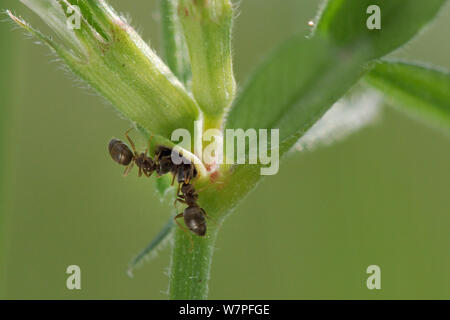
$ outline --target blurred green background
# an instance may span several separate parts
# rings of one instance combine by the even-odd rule
[[[450,139],[448,134],[405,116],[390,108],[384,111],[381,121],[330,147],[294,155],[283,164],[278,175],[267,178],[225,223],[219,236],[212,268],[209,298],[214,299],[300,299],[339,298],[343,299],[450,298],[450,169]],[[5,187],[1,203],[2,239],[0,292],[8,299],[165,299],[168,281],[169,248],[137,270],[133,279],[126,275],[128,261],[150,241],[169,217],[170,207],[160,202],[154,190],[154,179],[122,178],[122,170],[109,157],[106,145],[112,136],[120,137],[129,126],[102,99],[73,80],[73,76],[63,71],[47,48],[36,45],[8,23],[0,23],[0,76],[2,144],[0,150],[2,183]],[[235,70],[239,84],[268,51],[294,33],[307,31],[307,22],[315,16],[318,0],[242,0],[234,32]],[[394,56],[421,60],[450,68],[450,44],[447,40],[450,27],[450,8],[448,5],[436,22]],[[160,50],[157,1],[116,1],[110,1],[118,10],[130,13],[134,24],[154,49]],[[11,8],[44,31],[48,30],[34,14],[17,1],[1,0],[1,9]],[[80,265],[82,273],[82,290],[66,290],[66,267],[72,264]],[[381,267],[381,290],[368,290],[366,268],[373,263]]]

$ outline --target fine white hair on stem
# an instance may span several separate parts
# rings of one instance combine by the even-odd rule
[[[362,94],[358,94],[351,97],[341,99],[330,108],[319,121],[314,124],[299,140],[295,145],[295,149],[299,151],[312,150],[320,146],[326,146],[343,139],[367,125],[374,122],[380,116],[380,107],[381,97],[373,91],[369,91]]]

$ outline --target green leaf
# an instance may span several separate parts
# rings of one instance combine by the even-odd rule
[[[256,71],[236,99],[227,120],[226,128],[280,129],[281,152],[288,150],[333,104],[347,92],[370,67],[369,62],[374,58],[388,53],[406,42],[427,22],[433,18],[444,1],[434,0],[428,2],[404,0],[382,2],[374,1],[335,0],[327,3],[323,10],[313,37],[309,40],[300,35],[294,37],[269,57]],[[382,21],[381,30],[368,30],[366,23],[368,6],[375,3],[380,5]]]
[[[173,217],[171,217],[161,230],[149,244],[138,254],[133,258],[129,264],[127,273],[132,278],[134,269],[140,265],[144,260],[149,260],[156,256],[158,251],[162,249],[169,240],[174,228],[175,224]]]
[[[155,181],[156,189],[158,193],[161,198],[163,201],[172,187],[171,184],[172,180],[172,176],[170,175],[162,175],[164,176],[157,177]],[[171,199],[175,199],[175,195],[175,191],[172,193],[174,193],[171,197]]]
[[[55,52],[62,57],[64,57],[67,59],[73,59],[73,57],[61,46],[55,42],[49,37],[43,34],[38,30],[34,28],[29,24],[25,21],[19,17],[14,16],[9,10],[5,10],[11,20],[22,28],[28,32],[40,41],[45,44],[49,47]]]
[[[399,61],[384,61],[380,63],[366,75],[365,79],[367,83],[380,90],[390,102],[401,106],[403,110],[418,116],[431,119],[449,128],[450,128],[450,71],[427,66],[422,64]]]
[[[65,47],[73,51],[78,56],[86,56],[87,54],[86,48],[83,46],[76,34],[75,30],[67,28],[66,20],[66,14],[61,5],[58,1],[38,0],[19,0],[41,17],[52,29],[62,41]]]
[[[327,2],[323,9],[315,33],[327,36],[331,40],[336,42],[339,46],[343,46],[359,50],[364,49],[370,59],[377,58],[383,56],[406,43],[428,22],[435,16],[441,7],[447,1],[443,0],[428,0],[424,1],[418,0],[333,0]],[[376,12],[367,13],[369,6],[377,5],[380,9],[381,29],[369,29],[367,26],[367,19]]]
[[[317,36],[311,39],[300,36],[296,36],[285,44],[269,57],[264,64],[259,67],[236,100],[228,117],[226,127],[231,128],[280,129],[280,142],[286,146],[282,149],[286,150],[328,110],[360,77],[364,71],[363,66],[365,59],[356,53],[342,51],[324,38]]]
[[[177,12],[179,0],[160,0],[160,4],[162,20],[162,37],[166,63],[172,71],[183,83],[189,89],[192,74],[191,73],[188,49],[184,38],[181,24]]]
[[[12,20],[49,45],[75,74],[100,93],[122,114],[148,135],[155,134],[155,140],[160,143],[169,141],[174,129],[183,128],[193,132],[194,121],[199,117],[198,106],[182,84],[162,61],[139,36],[131,26],[104,1],[85,1],[81,7],[82,20],[80,29],[67,28],[67,9],[78,2],[74,0],[20,0],[38,14],[57,34],[63,41],[62,45],[43,35],[20,19],[10,14]]]
[[[200,107],[205,114],[205,120],[215,126],[220,125],[221,117],[232,102],[235,94],[236,85],[233,73],[231,41],[231,34],[233,13],[231,0],[180,0],[178,14],[183,27],[184,33],[188,47],[192,71],[192,87],[193,93]]]
[[[361,86],[357,86],[357,89],[352,89],[350,94],[347,94],[330,108],[319,121],[316,122],[296,143],[295,147],[296,151],[314,150],[319,147],[331,145],[347,137],[362,128],[369,125],[379,118],[381,107],[381,96],[373,90],[362,90]]]

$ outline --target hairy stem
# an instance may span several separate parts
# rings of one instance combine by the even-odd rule
[[[189,87],[189,83],[191,79],[191,73],[188,49],[187,48],[182,30],[182,27],[177,14],[178,4],[178,0],[161,0],[160,4],[162,20],[162,36],[165,58],[167,64],[171,70],[186,87]]]
[[[210,275],[210,271],[215,242],[220,227],[224,220],[233,210],[236,206],[257,184],[261,177],[259,174],[258,166],[239,166],[221,173],[221,176],[216,183],[208,186],[204,191],[200,192],[199,203],[205,210],[208,215],[207,224],[208,226],[207,235],[202,238],[186,232],[177,226],[170,268],[169,291],[169,298],[179,300],[183,299],[190,300],[206,299],[208,295],[208,283]],[[193,243],[193,249],[191,245],[190,237],[192,237]]]
[[[207,236],[202,238],[192,235],[193,247],[191,247],[191,242],[189,238],[191,235],[180,228],[178,228],[175,234],[175,239],[170,268],[169,291],[169,298],[175,300],[197,300],[206,299],[208,295],[208,284],[215,241],[217,236],[218,228],[209,223]]]

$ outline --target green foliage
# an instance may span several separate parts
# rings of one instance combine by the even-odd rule
[[[166,175],[159,177],[156,178],[156,180],[155,185],[156,183],[156,189],[162,199],[164,199],[166,196],[168,191],[171,187],[171,183],[172,179],[170,176]]]
[[[226,128],[264,128],[280,130],[280,142],[284,144],[281,150],[285,151],[311,126],[358,80],[364,71],[362,67],[365,60],[355,53],[347,54],[322,37],[316,36],[310,40],[301,35],[290,40],[269,57],[264,64],[256,70],[236,100],[228,117]]]
[[[190,67],[189,54],[183,33],[181,23],[178,16],[178,0],[160,0],[161,13],[162,19],[162,37],[166,63],[172,71],[185,86],[189,88],[192,75]]]
[[[449,128],[450,128],[450,75],[449,71],[426,66],[422,64],[417,64],[400,61],[384,61],[377,64],[367,75],[365,79],[369,84],[380,90],[385,96],[390,101],[395,105],[401,106],[404,111],[409,112],[421,118],[428,118]]]
[[[369,62],[374,58],[386,54],[407,42],[427,22],[433,18],[444,1],[437,0],[426,3],[406,0],[395,2],[386,2],[354,1],[328,1],[321,14],[317,28],[311,40],[299,35],[290,40],[269,57],[253,74],[248,82],[236,99],[226,123],[226,128],[280,128],[281,152],[287,151],[343,94],[350,89],[369,68]],[[368,17],[365,13],[368,6],[376,3],[380,4],[382,15],[382,30],[367,30],[366,21]]]
[[[166,243],[173,231],[174,226],[175,222],[171,217],[161,230],[143,250],[133,258],[129,265],[128,271],[128,275],[132,278],[134,269],[140,265],[145,260],[149,260],[155,256],[157,251],[166,244]]]
[[[192,91],[207,120],[220,121],[223,114],[230,105],[234,97],[236,86],[233,73],[231,42],[231,34],[233,13],[231,0],[180,0],[178,11],[179,17],[182,24],[189,52],[192,70]]]
[[[335,0],[328,1],[321,14],[316,31],[317,34],[323,34],[340,46],[349,48],[349,50],[364,50],[368,58],[377,58],[385,55],[401,46],[411,39],[420,30],[436,15],[440,8],[446,1],[444,0],[430,0],[426,1],[408,0],[397,0],[393,1],[377,0],[360,0],[356,1],[348,0]],[[366,22],[370,14],[367,14],[367,8],[372,5],[376,5],[380,8],[381,20],[381,29],[368,30]]]
[[[196,103],[190,96],[185,88],[162,61],[139,36],[123,17],[119,16],[105,2],[91,1],[82,2],[81,11],[83,17],[80,29],[71,29],[66,26],[67,16],[67,9],[73,5],[67,1],[42,1],[22,0],[32,9],[52,28],[63,41],[61,45],[42,34],[22,20],[9,13],[12,20],[17,23],[51,47],[76,75],[85,80],[88,84],[99,92],[124,116],[129,119],[138,127],[149,135],[155,135],[155,141],[161,139],[167,143],[170,139],[171,133],[176,129],[181,127],[193,131],[193,123],[198,117],[198,108]]]

